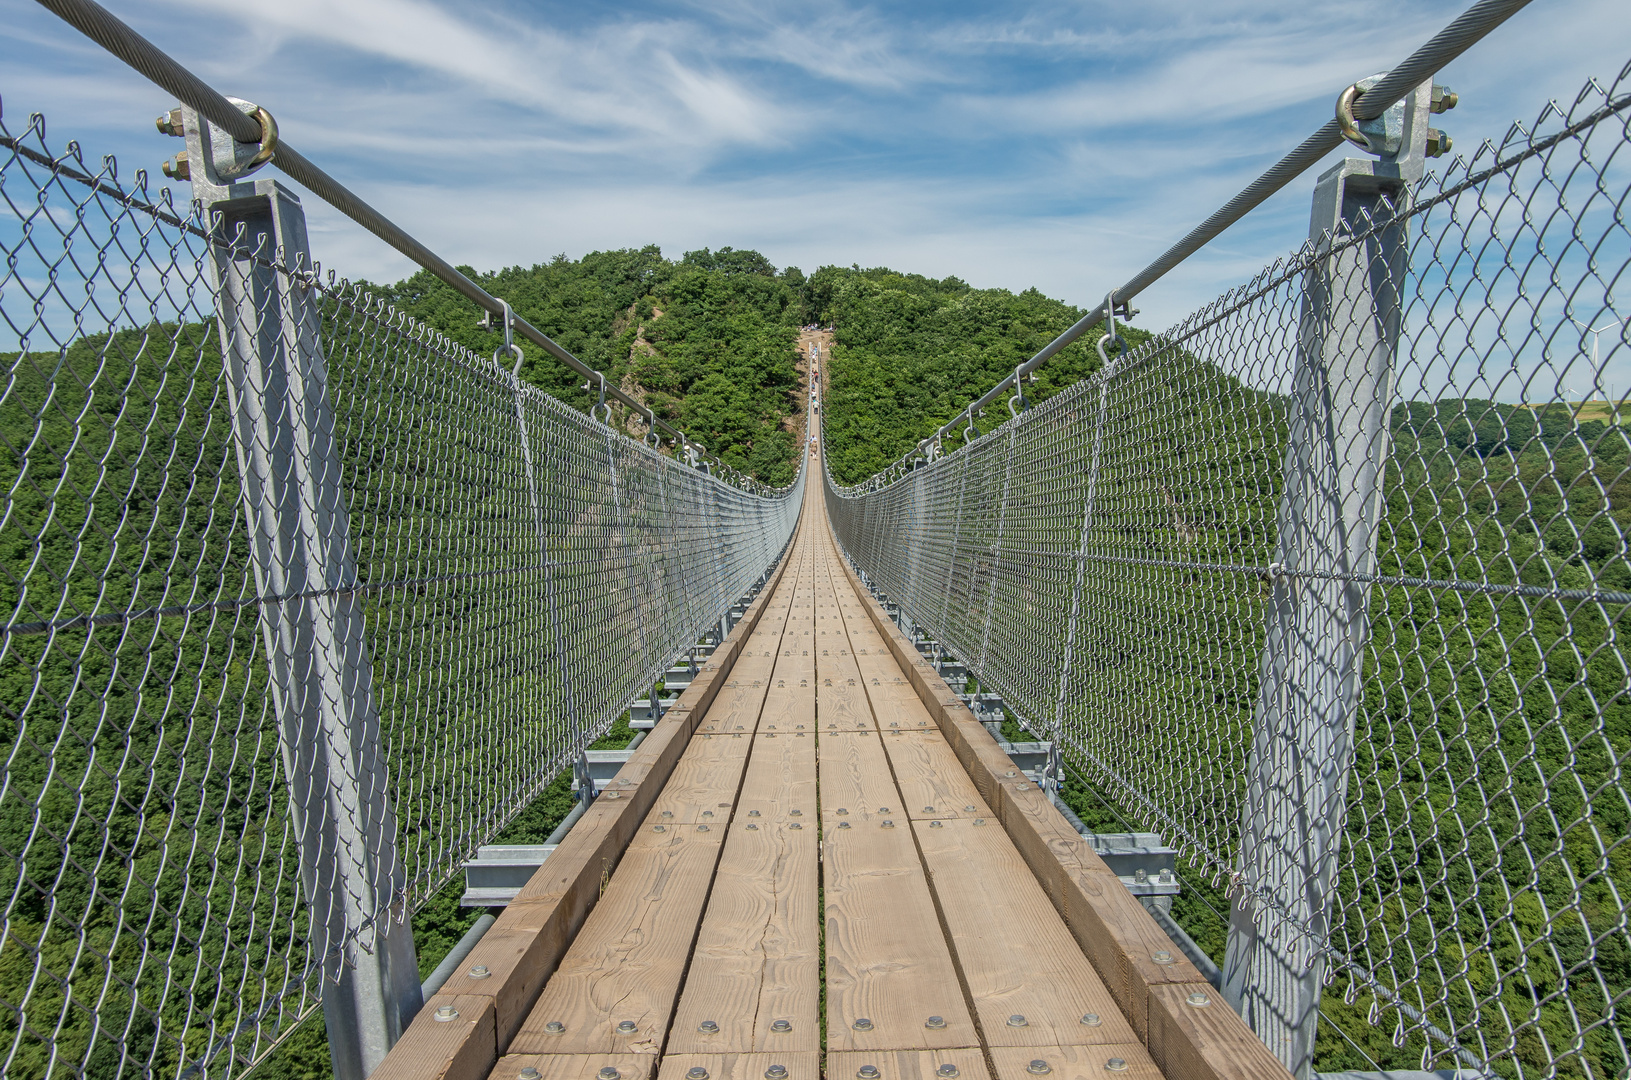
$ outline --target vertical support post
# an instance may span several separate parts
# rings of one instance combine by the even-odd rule
[[[1223,971],[1223,993],[1266,1044],[1299,1080],[1310,1078],[1353,745],[1353,728],[1362,690],[1361,661],[1368,634],[1369,586],[1354,579],[1374,572],[1387,455],[1393,369],[1401,328],[1401,295],[1408,266],[1406,227],[1395,211],[1421,173],[1431,86],[1423,85],[1404,104],[1402,149],[1394,159],[1347,159],[1324,174],[1316,185],[1310,233],[1320,257],[1306,273],[1293,387],[1288,403],[1288,440],[1242,827],[1241,853]]]
[[[261,608],[261,619],[304,889],[311,909],[313,959],[322,971],[322,998],[334,1071],[341,1080],[363,1080],[379,1063],[421,1006],[420,984],[406,902],[407,873],[400,856],[364,622],[327,378],[304,214],[296,196],[274,181],[230,182],[213,169],[197,115],[185,110],[197,195],[210,210],[218,237],[211,250],[218,295],[218,317],[242,493]]]

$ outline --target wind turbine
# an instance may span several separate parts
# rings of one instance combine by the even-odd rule
[[[1572,317],[1568,317],[1570,322],[1593,336],[1591,358],[1594,381],[1601,375],[1599,350],[1601,333],[1609,329],[1617,327],[1626,322],[1625,318],[1616,319],[1595,328]],[[1612,390],[1609,391],[1610,420],[1611,424],[1618,424],[1619,404],[1613,397]]]

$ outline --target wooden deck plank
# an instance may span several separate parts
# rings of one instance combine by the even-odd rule
[[[906,817],[890,769],[883,738],[873,730],[861,730],[821,735],[817,748],[819,769],[821,813],[825,828],[832,829],[845,819],[856,825],[885,818],[897,819],[904,826]]]
[[[664,1080],[689,1080],[694,1069],[703,1069],[707,1076],[698,1076],[694,1080],[822,1080],[820,1053],[815,1051],[787,1053],[666,1054],[661,1060],[660,1069]]]
[[[652,819],[670,824],[723,824],[731,813],[754,736],[749,732],[712,733],[700,731],[694,734],[662,791],[653,804]]]
[[[1149,1058],[1143,1045],[1135,1041],[1121,1045],[1079,1046],[1058,1047],[1041,1045],[1026,1048],[992,1047],[991,1054],[996,1071],[995,1080],[1137,1080],[1163,1080],[1162,1074]],[[1121,1068],[1114,1067],[1117,1060],[1123,1064]]]
[[[683,993],[666,1046],[669,1053],[782,1052],[820,1050],[819,989],[818,835],[815,822],[755,820],[741,813],[732,823],[717,870],[713,892],[694,950]]]
[[[953,818],[994,817],[943,736],[937,731],[909,731],[883,741],[906,812],[913,818]]]
[[[827,1047],[831,1050],[931,1049],[979,1045],[907,822],[902,819],[889,828],[880,820],[856,820],[849,829],[832,828],[825,832],[823,846],[827,1007]]]
[[[650,817],[632,839],[615,874],[508,1049],[512,1053],[599,1054],[614,1053],[657,1053],[667,1027],[714,873],[725,832],[723,826],[654,824]],[[631,1031],[616,1030],[624,1021],[634,1025]],[[548,1027],[551,1022],[564,1025],[559,1032]]]
[[[754,737],[751,763],[738,798],[736,809],[738,818],[757,816],[767,822],[801,819],[812,827],[817,815],[817,740],[813,732],[762,732]]]
[[[655,1072],[655,1057],[642,1054],[604,1054],[582,1055],[554,1054],[515,1054],[503,1057],[491,1071],[489,1080],[514,1080],[527,1068],[537,1069],[539,1080],[602,1080],[602,1070],[609,1068],[617,1070],[616,1080],[651,1080]]]
[[[827,1060],[827,1075],[830,1080],[863,1080],[862,1071],[867,1065],[877,1070],[877,1080],[990,1080],[984,1055],[978,1047],[920,1051],[904,1050],[879,1053],[867,1052],[840,1052],[829,1054]]]
[[[996,819],[915,821],[913,827],[983,1031],[989,1046],[1069,1045],[1136,1042],[1136,1037],[1117,1005],[999,823]],[[1088,1014],[1097,1022],[1083,1023]]]

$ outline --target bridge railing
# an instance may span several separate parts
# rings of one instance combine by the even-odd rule
[[[1033,729],[1059,741],[1070,767],[1131,826],[1160,833],[1184,854],[1190,890],[1218,908],[1185,917],[1195,938],[1216,943],[1227,996],[1294,1070],[1459,1068],[1503,1077],[1624,1076],[1631,970],[1631,802],[1623,772],[1631,744],[1631,675],[1622,638],[1631,592],[1631,409],[1620,411],[1631,368],[1624,290],[1631,261],[1631,69],[1414,184],[1383,184],[1369,159],[1332,170],[1317,184],[1311,241],[1137,349],[1106,348],[1096,373],[942,456],[940,444],[853,488],[826,479],[826,505],[847,557]],[[830,376],[841,384],[845,338],[841,324]]]
[[[0,707],[5,711],[4,779],[0,789],[0,1072],[12,1077],[233,1076],[260,1059],[322,1000],[338,1075],[363,1075],[420,1001],[408,918],[772,566],[792,536],[805,478],[778,492],[707,474],[529,387],[502,358],[477,355],[310,262],[298,201],[265,180],[209,213],[56,139],[38,115],[0,122],[0,491]]]

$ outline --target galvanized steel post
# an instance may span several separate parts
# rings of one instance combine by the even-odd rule
[[[1421,178],[1432,87],[1424,84],[1400,105],[1398,153],[1380,160],[1346,159],[1321,177],[1315,190],[1310,235],[1320,257],[1305,276],[1295,374],[1288,404],[1288,434],[1243,821],[1224,971],[1224,993],[1271,1050],[1300,1079],[1311,1075],[1336,867],[1344,829],[1347,782],[1354,756],[1353,732],[1361,691],[1361,659],[1368,636],[1370,587],[1355,578],[1373,573],[1389,439],[1393,368],[1401,327],[1400,297],[1408,267],[1406,227],[1395,215],[1411,184]]]
[[[186,108],[184,115],[195,195],[210,212],[216,239],[210,247],[218,294],[218,317],[244,508],[261,608],[261,621],[312,933],[322,975],[322,998],[334,1071],[341,1080],[362,1080],[377,1066],[422,1004],[407,904],[407,873],[399,854],[380,724],[345,496],[304,215],[297,197],[273,180],[245,182],[235,146]]]

